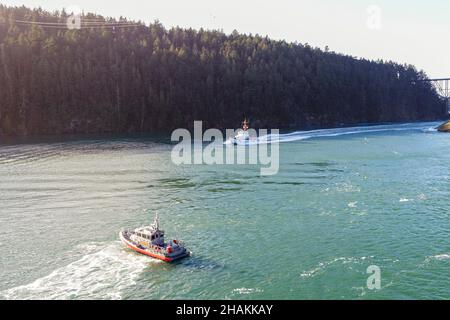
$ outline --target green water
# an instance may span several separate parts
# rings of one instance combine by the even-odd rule
[[[284,136],[280,145],[280,170],[276,176],[260,176],[258,166],[238,165],[193,165],[175,166],[170,159],[171,146],[149,138],[124,138],[5,144],[0,147],[0,297],[12,299],[367,299],[450,299],[450,135],[427,130],[437,124],[419,124],[387,126],[375,131],[371,127],[298,133]],[[171,265],[126,250],[117,238],[121,227],[136,227],[150,223],[156,209],[167,237],[181,238],[193,253],[191,257]],[[369,290],[366,284],[369,265],[378,265],[381,271],[381,290]]]

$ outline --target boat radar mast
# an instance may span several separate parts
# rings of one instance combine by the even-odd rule
[[[243,122],[243,127],[241,128],[245,131],[247,131],[249,127],[249,122],[247,118],[245,118]]]
[[[151,226],[156,230],[159,230],[159,221],[158,212],[156,212],[155,215],[154,220]]]
[[[242,123],[242,130],[238,129],[237,132],[237,133],[232,140],[231,140],[234,145],[236,145],[240,143],[244,143],[249,141],[250,140],[249,131],[248,133],[249,126],[249,122],[247,118],[244,118],[244,120]]]

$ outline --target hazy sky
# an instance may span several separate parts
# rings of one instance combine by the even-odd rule
[[[240,32],[267,35],[272,38],[304,43],[323,48],[328,45],[331,50],[359,57],[389,60],[416,65],[418,69],[424,69],[430,77],[450,77],[450,1],[446,0],[328,0],[219,0],[129,0],[123,1],[99,0],[0,0],[0,3],[8,5],[23,5],[53,10],[76,6],[85,11],[116,17],[122,16],[147,22],[151,22],[158,18],[166,27],[175,26],[212,29],[222,29],[228,34],[235,29]]]

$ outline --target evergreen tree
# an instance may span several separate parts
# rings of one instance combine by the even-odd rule
[[[24,7],[7,7],[0,4],[0,135],[113,132],[150,132],[192,126],[194,120],[203,120],[206,127],[235,128],[245,115],[250,117],[254,127],[303,128],[357,123],[426,120],[445,117],[444,103],[429,83],[415,80],[426,79],[426,75],[412,66],[388,62],[358,59],[305,45],[272,40],[258,35],[243,35],[234,30],[229,36],[217,30],[210,31],[176,28],[167,30],[158,21],[148,26],[121,18],[117,20],[93,14],[84,14],[80,19],[86,23],[81,30],[71,30],[57,25],[65,25],[68,14],[64,12],[49,13],[41,9],[30,10]],[[40,22],[36,23],[24,23],[19,21]]]

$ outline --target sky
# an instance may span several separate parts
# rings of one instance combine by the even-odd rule
[[[281,39],[291,42],[307,43],[314,47],[324,48],[328,46],[331,51],[374,60],[380,59],[415,65],[420,70],[424,70],[431,78],[450,77],[450,1],[446,0],[288,0],[130,0],[123,1],[109,0],[0,0],[1,4],[14,6],[41,7],[51,11],[66,8],[78,8],[86,12],[92,12],[112,17],[124,17],[149,23],[158,20],[166,27],[174,26],[210,29],[221,29],[228,34],[237,29],[240,33],[267,35],[273,39]]]

